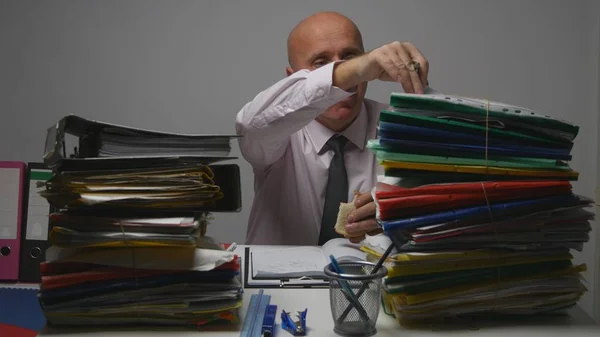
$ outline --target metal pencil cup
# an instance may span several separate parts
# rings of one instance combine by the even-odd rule
[[[387,274],[387,270],[383,265],[376,273],[372,273],[376,264],[365,261],[353,261],[351,262],[339,262],[338,264],[342,273],[336,273],[330,264],[325,267],[324,271],[330,280],[329,288],[331,312],[334,320],[334,332],[343,336],[372,336],[377,332],[376,325],[381,303],[382,280]]]

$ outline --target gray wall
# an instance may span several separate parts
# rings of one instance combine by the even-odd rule
[[[593,312],[596,322],[600,322],[600,230],[596,230],[595,235],[596,240],[595,267],[595,278],[594,289],[596,289],[595,294],[595,298],[593,302],[594,311]],[[597,72],[596,101],[597,114],[600,116],[600,95],[597,94],[600,92],[600,2],[595,2],[595,12],[597,13],[596,30],[598,33],[598,41],[596,58],[598,62]],[[597,146],[597,161],[596,172],[597,176],[596,181],[596,214],[600,214],[600,138],[599,136]],[[600,134],[600,117],[598,120],[598,125],[597,134]]]
[[[89,118],[166,131],[190,133],[233,133],[235,113],[261,90],[284,76],[286,63],[285,40],[289,31],[300,19],[318,10],[335,9],[353,18],[363,31],[366,47],[370,49],[395,40],[408,40],[416,44],[431,61],[430,85],[439,91],[453,94],[487,98],[532,108],[556,117],[567,119],[581,126],[573,153],[572,167],[580,172],[580,181],[574,184],[576,192],[592,197],[597,178],[598,72],[598,52],[599,38],[597,1],[398,1],[280,1],[15,1],[2,0],[0,4],[0,159],[6,160],[40,161],[46,128],[66,114],[73,113]],[[221,240],[243,242],[253,193],[252,173],[249,165],[239,159],[242,171],[244,210],[238,214],[218,214],[210,229],[210,234]],[[597,265],[593,255],[596,241],[593,237],[584,251],[576,254],[577,261],[588,263],[587,280],[593,280]],[[400,91],[398,84],[371,83],[368,94],[370,98],[386,101],[391,91]],[[589,293],[580,303],[587,312],[592,313],[592,297]],[[240,155],[235,144],[234,154]]]

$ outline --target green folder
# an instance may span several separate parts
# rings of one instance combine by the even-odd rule
[[[578,126],[572,124],[566,121],[554,118],[550,116],[541,114],[533,110],[503,103],[474,98],[439,94],[423,95],[399,93],[392,93],[390,99],[390,103],[393,107],[439,111],[456,112],[475,117],[504,120],[508,123],[514,123],[523,125],[527,128],[538,129],[533,132],[541,132],[551,136],[553,135],[558,138],[564,138],[571,141],[576,137],[579,130]]]
[[[472,134],[482,136],[486,136],[486,127],[465,122],[430,117],[394,110],[382,110],[380,114],[380,121],[424,127]],[[497,139],[508,139],[524,141],[545,146],[556,147],[568,147],[572,146],[572,142],[564,140],[562,141],[549,139],[525,134],[518,132],[510,131],[491,127],[487,129],[487,137]]]
[[[485,166],[486,162],[484,158],[451,157],[413,154],[397,152],[392,151],[387,149],[380,144],[378,139],[370,139],[367,144],[367,148],[374,152],[379,162],[386,161],[396,161],[422,163],[455,164],[456,165]],[[539,169],[570,170],[569,165],[564,162],[550,159],[525,158],[519,157],[495,157],[489,156],[487,162],[489,166],[512,168],[533,169]]]

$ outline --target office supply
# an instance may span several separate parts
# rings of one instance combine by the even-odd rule
[[[271,305],[271,304],[267,306],[264,319],[263,321],[261,335],[263,337],[274,337],[275,322],[277,309],[277,305]]]
[[[579,131],[579,127],[567,121],[558,119],[527,108],[512,105],[505,103],[482,99],[453,95],[436,94],[422,95],[399,93],[392,93],[390,97],[390,105],[397,108],[416,110],[418,115],[430,115],[439,118],[446,118],[453,117],[459,120],[466,120],[472,122],[481,122],[487,120],[499,121],[502,127],[557,140],[572,141]]]
[[[464,208],[471,206],[484,205],[488,202],[492,203],[514,201],[543,197],[547,197],[571,194],[572,186],[568,181],[518,181],[500,181],[502,182],[470,183],[442,183],[405,188],[378,183],[375,194],[378,216],[380,220],[398,219],[420,214],[438,212],[449,209]],[[482,191],[482,183],[486,191],[486,195]]]
[[[387,270],[385,266],[383,266],[384,263],[395,248],[397,244],[395,240],[392,240],[393,243],[389,245],[386,250],[378,260],[374,267],[370,271],[369,275],[372,276],[376,275],[385,271],[382,276],[387,274]],[[337,321],[342,322],[345,320],[352,309],[352,305],[348,304],[337,320]],[[359,298],[369,287],[369,283],[365,283],[360,286],[360,288],[356,294]]]
[[[39,302],[37,298],[37,288],[20,288],[4,285],[0,285],[0,336],[13,337],[30,337],[37,336],[46,323],[44,316],[41,311]]]
[[[0,162],[0,280],[13,281],[17,281],[19,276],[19,269],[21,242],[21,231],[23,212],[23,189],[25,177],[25,162],[10,161]]]
[[[265,295],[263,290],[261,289],[258,294],[252,294],[244,320],[243,326],[240,332],[240,337],[252,337],[257,336],[257,337],[262,335],[262,326],[271,297],[270,295]]]
[[[449,142],[464,143],[476,145],[486,145],[486,138],[484,134],[471,134],[427,127],[392,123],[386,122],[380,122],[378,129],[378,135],[383,138],[388,138],[406,140],[437,142]],[[570,150],[572,147],[572,143],[555,143],[544,141],[534,141],[530,139],[525,140],[521,139],[499,138],[487,137],[487,143],[492,146],[513,145],[540,146],[550,148]],[[422,116],[419,112],[414,115]]]
[[[31,162],[27,164],[27,177],[24,181],[23,197],[24,195],[23,208],[20,261],[19,276],[19,280],[23,282],[40,282],[40,263],[45,260],[45,252],[48,246],[49,220],[49,214],[56,210],[42,197],[38,194],[44,188],[37,185],[43,183],[52,177],[52,171],[42,163]]]
[[[444,119],[409,113],[398,109],[393,110],[383,110],[380,115],[380,121],[436,129],[463,133],[473,135],[485,136],[487,131],[487,139],[500,139],[514,141],[527,142],[531,144],[544,144],[550,147],[572,147],[572,142],[564,139],[550,139],[517,131],[494,128],[486,128],[485,123],[478,123],[474,124],[469,122]]]
[[[360,245],[351,243],[346,239],[338,238],[327,241],[323,246],[258,246],[250,248],[250,275],[253,280],[263,280],[287,278],[325,278],[323,270],[328,263],[328,255],[334,255],[339,261],[354,260],[365,260],[366,254],[360,250]]]
[[[235,242],[231,243],[226,249],[228,251],[229,251],[233,252],[237,247],[237,243]]]
[[[380,145],[378,140],[368,140],[367,147],[375,153],[378,162],[402,162],[416,164],[438,164],[464,166],[469,166],[473,167],[480,166],[499,167],[517,169],[526,169],[571,171],[569,165],[563,161],[549,159],[531,158],[508,157],[492,156],[488,154],[487,162],[484,157],[472,157],[442,156],[418,154],[397,151],[393,151],[386,149]],[[462,181],[454,179],[453,181]]]
[[[470,322],[469,326],[459,325],[452,326],[454,332],[465,336],[485,336],[489,337],[509,334],[519,336],[525,333],[538,336],[550,336],[564,334],[577,334],[577,336],[597,336],[600,329],[579,306],[570,308],[565,314],[551,314],[534,317],[504,317],[500,319],[487,316],[476,316],[469,320],[460,320],[464,322]],[[295,320],[296,311],[311,307],[311,320],[308,324],[307,336],[333,336],[329,294],[329,288],[310,288],[280,289],[270,292],[271,298],[271,303],[278,305],[279,310],[276,321],[277,325],[281,324],[281,309],[286,309]],[[118,326],[114,327],[85,327],[75,329],[51,326],[39,332],[39,337],[48,336],[59,337],[96,335],[100,337],[120,336],[127,337],[142,337],[150,334],[159,337],[187,336],[199,332],[191,332],[187,329],[162,327],[156,328],[139,326],[131,328]],[[444,323],[453,321],[429,320],[425,326],[409,330],[399,326],[393,313],[380,310],[377,325],[378,332],[376,336],[397,336],[403,332],[420,337],[440,333],[439,330],[445,328]],[[239,327],[217,326],[204,332],[200,332],[199,336],[214,334],[224,336],[239,336],[241,322]],[[244,304],[240,309],[240,318],[244,318],[252,294],[258,293],[259,289],[245,289]],[[277,326],[275,329],[276,337],[293,336]],[[239,246],[242,250],[247,247]],[[473,332],[473,327],[478,329]]]
[[[130,160],[138,158],[148,160],[179,156],[194,157],[200,160],[212,161],[230,159],[229,154],[231,149],[230,142],[237,135],[182,134],[170,133],[143,129],[86,119],[75,115],[68,115],[59,120],[56,124],[48,128],[45,146],[44,163],[52,168],[62,166],[63,160],[76,159],[96,159],[92,162],[102,162],[104,158],[118,157],[126,160]],[[67,136],[73,136],[78,140],[77,145],[72,151],[66,152],[71,149]]]
[[[303,311],[298,311],[296,317],[298,318],[292,319],[291,312],[287,312],[282,309],[281,317],[282,323],[282,328],[290,333],[294,336],[305,336],[307,333],[306,322],[307,308]]]
[[[325,268],[325,272],[331,281],[330,286],[330,293],[331,309],[334,322],[334,331],[338,334],[344,336],[369,336],[373,335],[377,332],[376,323],[380,308],[382,280],[386,275],[387,271],[386,267],[381,267],[377,272],[373,273],[376,264],[366,261],[342,262],[338,265],[334,258],[331,263]],[[347,314],[343,311],[346,306],[351,309]],[[360,295],[354,293],[353,289],[359,289]],[[363,288],[369,289],[361,292]],[[343,273],[338,272],[343,268]]]
[[[387,176],[398,178],[403,187],[377,184],[373,192],[378,222],[395,247],[394,255],[384,258],[381,245],[366,245],[362,248],[368,253],[367,261],[385,263],[388,273],[384,282],[383,303],[385,312],[394,315],[402,325],[418,324],[441,318],[480,315],[532,315],[560,312],[576,303],[586,290],[578,275],[587,267],[572,263],[571,249],[581,251],[588,240],[594,214],[583,209],[593,204],[588,198],[573,194],[570,182],[578,179],[580,174],[570,168],[571,152],[579,126],[524,108],[487,100],[448,95],[418,95],[393,93],[390,98],[392,108],[381,112],[378,138],[370,140],[367,146],[375,153]]]
[[[133,208],[144,209],[146,214],[165,214],[178,212],[180,214],[192,214],[204,211],[238,211],[241,207],[241,187],[239,177],[239,167],[234,164],[211,165],[195,164],[189,165],[184,162],[165,160],[166,163],[173,163],[170,167],[163,167],[164,163],[156,162],[156,167],[150,166],[142,168],[114,167],[101,170],[78,170],[57,172],[46,184],[46,189],[40,193],[55,207],[73,210],[97,211],[101,213],[109,211],[117,211],[121,213]]]
[[[214,172],[207,166],[197,166],[166,169],[125,170],[109,172],[63,172],[55,174],[46,184],[46,190],[42,191],[42,195],[57,207],[70,209],[74,209],[99,205],[113,208],[122,207],[135,207],[139,208],[148,207],[191,207],[201,205],[223,198],[218,185],[214,185]]]
[[[233,251],[224,250],[220,243],[206,237],[206,228],[213,212],[241,210],[241,194],[239,168],[236,164],[214,164],[229,158],[231,135],[183,135],[147,130],[88,120],[72,115],[62,119],[48,131],[44,162],[53,169],[53,176],[46,181],[41,195],[60,210],[50,215],[52,229],[49,236],[50,247],[47,251],[47,261],[40,264],[41,282],[38,298],[50,327],[76,327],[136,325],[177,326],[198,329],[215,323],[233,324],[238,322],[243,297],[239,258]],[[79,145],[71,151],[67,135],[76,137]],[[257,327],[261,332],[262,319]]]
[[[202,271],[211,270],[234,260],[236,255],[235,253],[222,250],[187,247],[162,247],[158,249],[154,247],[118,247],[107,249],[87,249],[83,250],[68,248],[61,248],[52,246],[47,249],[46,261],[41,265],[67,263],[92,264],[98,264],[106,266],[158,270],[193,270]]]
[[[343,279],[335,279],[335,283],[336,282],[341,286],[341,290],[344,296],[355,308],[359,314],[360,318],[365,322],[369,322],[370,319],[368,314],[365,309],[360,302],[358,298],[351,288],[347,280],[342,278]],[[331,265],[328,267],[334,272],[341,276],[345,274],[341,267],[333,255],[330,255]]]
[[[486,153],[490,156],[525,158],[533,158],[563,160],[570,161],[571,157],[568,150],[536,147],[521,145],[516,145],[512,146],[508,145],[501,146],[487,145],[475,145],[445,142],[441,143],[423,141],[401,140],[390,138],[380,137],[379,142],[384,149],[416,154],[441,156],[460,157],[481,157]]]

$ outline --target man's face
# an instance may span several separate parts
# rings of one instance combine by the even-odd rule
[[[293,69],[288,68],[288,75],[301,69],[313,70],[334,61],[345,60],[362,55],[364,51],[360,34],[350,22],[335,19],[314,23],[298,33],[290,59]],[[318,116],[317,120],[334,131],[341,131],[350,125],[359,112],[365,95],[367,84],[364,83],[348,91],[356,92],[353,95],[328,108],[325,112]]]

